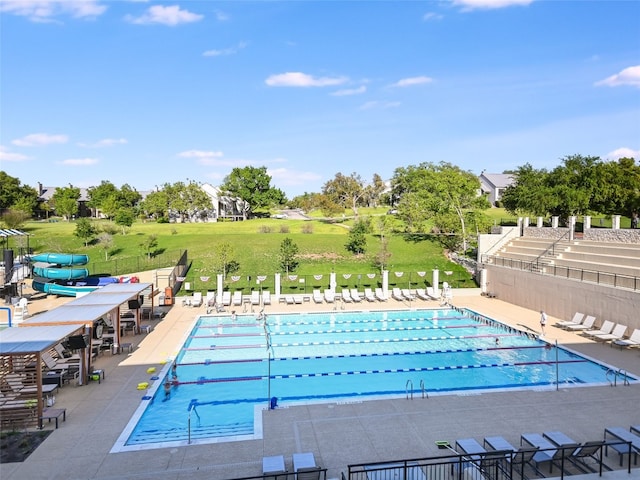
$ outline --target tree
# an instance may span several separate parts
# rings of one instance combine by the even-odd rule
[[[368,190],[365,185],[360,176],[354,172],[350,176],[346,176],[341,173],[337,173],[334,178],[325,183],[322,189],[322,193],[332,200],[332,202],[352,210],[355,216],[358,216],[358,207],[361,203],[362,199],[366,197]]]
[[[77,220],[74,235],[83,240],[85,244],[85,247],[87,247],[90,240],[97,234],[97,230],[91,221],[87,218],[81,218]]]
[[[214,247],[214,270],[222,273],[224,279],[226,279],[226,275],[235,268],[239,266],[239,264],[233,260],[234,250],[233,246],[229,242],[224,242]]]
[[[165,184],[162,189],[165,191],[168,205],[168,211],[174,213],[181,221],[185,221],[205,217],[212,208],[211,198],[204,192],[196,182],[191,181],[187,184],[181,182],[177,182],[173,184]]]
[[[354,224],[349,234],[347,244],[344,246],[347,250],[355,254],[364,254],[366,251],[367,241],[366,234],[371,232],[371,222],[367,219],[359,219]]]
[[[1,218],[2,222],[6,228],[11,229],[19,229],[29,218],[25,212],[17,209],[9,208],[4,211]]]
[[[266,208],[272,208],[286,203],[286,196],[281,190],[271,186],[271,176],[268,175],[266,167],[254,167],[248,166],[242,168],[236,167],[231,172],[224,180],[220,188],[231,196],[239,197],[247,203],[250,212]]]
[[[156,250],[158,246],[158,238],[156,234],[151,234],[146,236],[140,244],[140,246],[146,254],[149,261]]]
[[[502,195],[502,202],[506,210],[513,215],[522,215],[546,216],[552,207],[552,197],[551,190],[547,185],[547,179],[548,173],[545,169],[538,170],[534,169],[530,164],[526,164],[517,169],[514,173],[514,183],[506,188]]]
[[[101,232],[98,237],[98,241],[101,248],[105,254],[105,261],[109,260],[108,259],[109,250],[113,247],[113,239],[112,235],[106,232]]]
[[[169,201],[167,192],[164,190],[150,192],[141,203],[140,208],[147,216],[159,220],[168,217]]]
[[[130,208],[122,207],[117,210],[114,219],[114,223],[122,228],[122,233],[124,236],[126,232],[125,228],[131,227],[134,221],[134,211]]]
[[[333,217],[343,212],[344,212],[344,208],[340,205],[332,200],[328,195],[321,194],[318,199],[318,206],[325,217]]]
[[[108,218],[111,218],[117,209],[118,205],[118,189],[112,182],[103,180],[100,185],[93,187],[89,187],[87,190],[88,199],[87,206],[96,210],[101,210],[104,215]]]
[[[28,218],[32,216],[37,205],[38,193],[35,189],[27,185],[21,185],[20,180],[7,174],[6,172],[0,170],[0,211],[10,208],[24,212]]]
[[[293,242],[291,238],[287,237],[281,242],[280,249],[280,264],[282,269],[288,274],[293,271],[298,267],[299,263],[297,257],[299,250],[298,246]]]
[[[71,217],[77,214],[79,210],[78,201],[80,197],[80,189],[72,186],[67,187],[62,187],[56,189],[52,197],[51,202],[56,212],[65,218],[69,221]]]

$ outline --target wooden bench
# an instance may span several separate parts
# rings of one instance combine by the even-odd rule
[[[39,419],[39,429],[43,429],[43,420],[48,419],[50,424],[52,419],[55,419],[55,428],[57,429],[59,425],[59,419],[61,415],[64,421],[66,421],[66,408],[57,409],[53,408],[48,408],[43,411],[42,415]]]

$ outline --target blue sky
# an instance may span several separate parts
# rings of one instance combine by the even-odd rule
[[[202,1],[0,0],[0,169],[30,185],[89,187],[105,180],[147,191],[168,182],[191,180],[219,185],[235,166],[266,166],[274,184],[289,196],[318,191],[337,173],[358,173],[368,183],[376,173],[389,180],[397,167],[446,161],[478,174],[483,170],[496,173],[528,163],[537,168],[554,168],[564,156],[578,154],[613,159],[628,155],[640,162],[640,1],[457,0],[453,1]]]

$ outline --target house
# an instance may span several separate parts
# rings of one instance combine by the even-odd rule
[[[240,198],[222,195],[220,189],[207,183],[203,183],[200,188],[211,198],[213,208],[208,217],[208,221],[215,221],[228,219],[234,221],[239,221],[246,220],[250,210],[249,204]]]
[[[486,173],[483,171],[479,177],[481,185],[481,194],[487,195],[488,200],[492,206],[496,206],[496,202],[500,201],[503,193],[506,188],[514,183],[515,179],[514,175],[510,174]]]
[[[86,205],[89,200],[87,188],[79,188],[80,192],[80,196],[78,200],[78,210],[77,217],[90,217],[95,215],[95,212]],[[42,186],[44,185],[38,181],[37,187],[38,197],[38,201],[47,203],[48,205],[52,205],[51,200],[55,192],[58,187]],[[36,213],[39,218],[47,218],[50,212],[42,211],[37,211]]]

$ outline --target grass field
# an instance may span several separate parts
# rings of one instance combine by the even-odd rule
[[[214,264],[215,247],[223,243],[229,243],[233,249],[232,259],[239,263],[239,269],[227,276],[226,283],[229,288],[246,290],[272,287],[275,272],[283,272],[282,291],[310,291],[314,288],[327,288],[331,271],[337,274],[338,288],[376,286],[381,282],[380,271],[373,264],[372,257],[379,251],[381,243],[378,235],[368,235],[367,251],[366,255],[356,256],[346,250],[350,222],[329,222],[321,220],[281,220],[267,218],[236,222],[166,224],[136,222],[124,235],[108,221],[95,220],[96,227],[105,226],[113,232],[112,246],[106,250],[109,259],[105,261],[105,249],[95,241],[85,248],[84,241],[74,235],[76,228],[74,222],[29,222],[23,229],[29,233],[29,246],[35,253],[48,252],[85,253],[90,257],[89,271],[93,274],[120,275],[167,266],[176,260],[182,250],[187,250],[189,258],[193,263],[186,280],[196,290],[215,289],[216,275]],[[390,285],[402,287],[430,285],[433,269],[440,269],[440,280],[447,280],[455,287],[471,287],[476,286],[470,274],[462,267],[448,260],[437,238],[427,235],[410,236],[396,233],[388,236],[388,250],[391,254],[387,266]],[[299,248],[299,267],[292,273],[298,277],[291,280],[279,266],[280,243],[288,236]],[[157,235],[158,247],[150,260],[141,245],[149,235]],[[265,280],[258,285],[257,276],[267,276]]]

